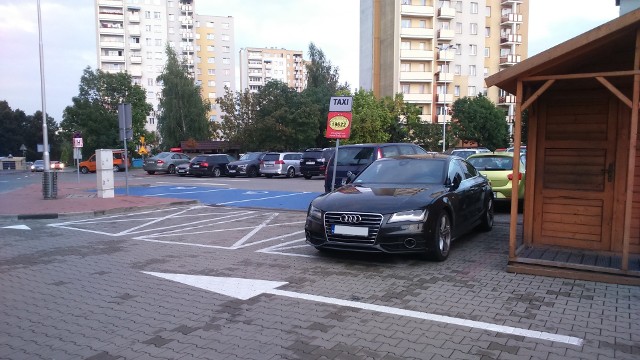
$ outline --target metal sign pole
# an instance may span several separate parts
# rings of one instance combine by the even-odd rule
[[[338,137],[336,140],[336,147],[334,159],[333,170],[333,174],[331,190],[332,192],[335,188],[335,185],[336,173],[338,157],[338,152],[340,140]]]

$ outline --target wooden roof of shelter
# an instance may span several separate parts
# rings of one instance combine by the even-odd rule
[[[517,80],[535,80],[536,76],[571,74],[584,74],[608,72],[623,72],[627,75],[633,75],[636,34],[640,26],[640,9],[637,9],[547,50],[486,78],[486,86],[497,86],[516,95]],[[632,77],[622,76],[628,82],[632,81]],[[615,73],[609,75],[618,77]]]

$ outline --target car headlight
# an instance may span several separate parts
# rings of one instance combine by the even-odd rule
[[[245,164],[241,164],[243,165],[238,165],[238,168],[241,169],[245,169],[247,165]]]
[[[308,216],[312,218],[314,218],[320,220],[322,219],[322,211],[312,205],[311,204],[308,212]]]
[[[393,214],[388,221],[388,223],[409,221],[414,222],[424,221],[426,217],[427,213],[427,209],[423,209],[419,210],[415,210],[399,212]]]

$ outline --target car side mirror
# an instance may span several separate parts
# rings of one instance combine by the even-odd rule
[[[348,172],[347,173],[347,177],[346,182],[347,184],[351,184],[356,178],[359,175],[354,174],[354,173],[350,171]]]

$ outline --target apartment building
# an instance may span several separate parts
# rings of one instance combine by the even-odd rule
[[[210,121],[221,121],[221,113],[219,106],[215,103],[215,99],[224,95],[226,88],[234,92],[236,88],[235,71],[236,60],[234,42],[234,18],[230,16],[210,16],[197,14],[196,19],[195,35],[196,39],[196,78],[201,87],[202,96],[211,101],[211,108],[209,114]]]
[[[526,58],[527,48],[528,0],[368,0],[360,0],[360,87],[374,92],[376,96],[383,97],[403,93],[404,99],[421,109],[421,119],[425,122],[441,123],[450,121],[448,109],[454,101],[461,97],[484,93],[495,103],[509,111],[506,121],[513,122],[514,97],[495,89],[486,89],[484,78]]]
[[[240,85],[242,90],[249,89],[250,92],[257,92],[268,82],[272,80],[279,80],[300,93],[306,86],[306,69],[302,51],[271,48],[244,48],[239,51],[240,63]]]
[[[188,72],[194,80],[201,83],[203,97],[210,98],[222,92],[220,88],[226,85],[235,90],[233,35],[233,19],[228,17],[210,17],[195,14],[195,0],[95,0],[97,51],[99,68],[106,72],[128,72],[132,76],[134,84],[139,84],[145,89],[148,103],[152,104],[154,110],[147,118],[146,130],[156,131],[159,100],[163,84],[158,84],[157,78],[162,72],[166,62],[165,48],[168,43],[186,63]],[[212,69],[208,59],[218,59],[225,70]],[[210,118],[215,120],[218,116],[216,107],[212,106]],[[216,46],[219,40],[226,45]],[[229,53],[218,55],[218,50]],[[223,79],[216,78],[223,74]]]

